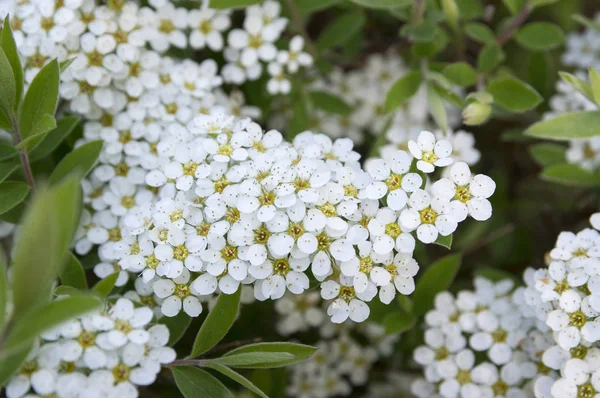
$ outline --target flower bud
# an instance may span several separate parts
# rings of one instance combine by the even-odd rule
[[[472,102],[463,110],[462,115],[464,124],[469,125],[478,125],[482,124],[487,121],[492,112],[492,108],[491,104],[485,103],[476,102]]]

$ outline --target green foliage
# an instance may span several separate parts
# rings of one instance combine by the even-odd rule
[[[400,309],[396,311],[391,311],[387,314],[383,320],[383,325],[385,328],[386,334],[390,335],[392,334],[401,333],[411,329],[416,325],[417,319],[413,314],[403,309]]]
[[[553,49],[561,45],[564,41],[564,35],[561,29],[555,24],[544,22],[534,22],[525,25],[516,32],[516,39],[519,44],[525,48],[534,51],[545,51]]]
[[[191,324],[192,318],[183,311],[173,317],[162,317],[159,321],[159,323],[166,325],[169,330],[169,340],[168,345],[171,346],[180,340]]]
[[[78,117],[68,116],[57,121],[57,127],[51,131],[36,145],[33,148],[29,153],[29,157],[32,162],[43,158],[47,156],[55,150],[65,138],[71,134],[79,122],[80,120]]]
[[[72,253],[70,253],[66,262],[66,264],[60,276],[61,284],[69,286],[82,290],[87,290],[88,287],[84,269],[79,261],[76,256]]]
[[[590,68],[589,73],[590,85],[592,93],[592,96],[594,101],[597,105],[600,104],[600,73],[596,70],[594,68]]]
[[[487,92],[491,94],[494,98],[495,103],[512,112],[523,112],[534,108],[541,103],[543,99],[535,89],[523,81],[512,78],[504,78],[502,79],[494,80],[487,88]]]
[[[351,11],[344,14],[335,19],[332,23],[328,24],[319,36],[316,45],[319,50],[324,50],[345,44],[349,40],[358,32],[362,29],[366,22],[366,19],[363,13]]]
[[[452,234],[446,236],[440,235],[438,237],[433,243],[440,246],[444,247],[449,250],[451,249],[453,238]]]
[[[251,391],[257,395],[262,398],[270,398],[249,380],[233,370],[226,366],[220,363],[214,362],[208,362],[205,366],[215,370],[241,385]]]
[[[558,164],[556,165],[552,165],[544,169],[541,174],[541,178],[547,181],[558,183],[562,185],[586,187],[600,187],[600,176],[589,171],[582,169],[575,165],[569,164]]]
[[[196,398],[200,397],[211,398],[233,398],[233,394],[218,380],[207,372],[198,368],[190,367],[174,367],[172,370],[177,386],[185,398]]]
[[[224,294],[220,294],[214,307],[209,313],[205,321],[202,325],[196,337],[190,356],[196,357],[206,352],[216,345],[227,333],[233,324],[238,313],[241,291],[241,287],[235,293],[230,295]]]
[[[436,122],[439,127],[445,132],[448,130],[448,126],[447,113],[443,100],[437,88],[431,84],[427,84],[427,97],[429,105],[429,110],[433,118]]]
[[[406,74],[397,80],[388,92],[385,102],[385,110],[389,112],[399,107],[407,100],[413,96],[419,89],[421,82],[421,73],[418,71],[411,71]]]
[[[9,181],[0,183],[0,214],[4,214],[16,206],[24,200],[27,196],[29,192],[29,188],[26,183],[13,181]]]
[[[503,0],[506,6],[510,11],[513,15],[519,13],[526,3],[526,0]]]
[[[23,76],[23,71],[17,49],[8,15],[5,17],[1,34],[1,47],[10,64],[14,78],[15,88],[14,111],[17,112],[23,93],[23,87],[24,83]]]
[[[5,144],[0,144],[0,161],[1,161],[15,157],[18,155],[18,152],[13,146]]]
[[[460,267],[462,260],[460,254],[452,254],[444,257],[434,263],[425,270],[421,275],[417,282],[413,298],[414,305],[412,313],[419,316],[424,314],[433,307],[434,301],[436,294],[447,289],[451,284],[455,277]]]
[[[14,109],[16,101],[16,85],[10,62],[3,50],[0,50],[0,128],[10,131],[12,130],[13,122],[15,115]]]
[[[449,80],[453,83],[461,87],[467,87],[475,84],[477,76],[475,71],[468,63],[464,62],[459,62],[446,66],[443,70],[443,75]]]
[[[262,352],[247,352],[228,355],[215,359],[214,361],[223,365],[236,368],[274,368],[288,365],[299,359],[294,355],[287,352]]]
[[[211,8],[216,9],[241,8],[247,7],[255,4],[259,4],[262,0],[211,0],[210,5]]]
[[[223,357],[247,353],[285,353],[290,354],[294,357],[281,358],[277,361],[271,361],[270,366],[253,366],[254,368],[259,367],[265,367],[284,366],[304,360],[310,357],[318,348],[302,344],[273,342],[275,343],[259,343],[247,345],[234,349],[226,353]]]
[[[524,134],[528,136],[539,138],[555,140],[567,140],[574,139],[589,138],[600,135],[600,111],[587,111],[589,112],[567,113],[551,119],[541,121],[534,124],[527,129]]]
[[[309,13],[323,10],[329,8],[338,4],[342,2],[342,0],[300,0],[296,2],[297,9],[304,13]]]
[[[6,314],[8,298],[8,283],[6,271],[5,260],[5,254],[3,250],[0,250],[0,330],[3,329],[6,318]]]
[[[117,280],[119,276],[119,272],[115,272],[102,279],[95,284],[92,289],[92,293],[96,295],[97,297],[104,298],[108,296],[114,288]]]
[[[369,8],[381,9],[385,9],[405,7],[411,4],[411,0],[349,0],[352,2],[361,6]]]
[[[539,143],[529,147],[529,152],[532,157],[539,165],[543,167],[548,166],[555,164],[559,164],[566,163],[565,153],[567,149],[563,146],[558,144],[552,143]]]
[[[352,109],[349,105],[345,103],[342,99],[332,94],[322,91],[311,91],[310,94],[310,98],[314,106],[325,111],[329,113],[344,115],[347,115],[351,113]]]
[[[97,140],[86,143],[66,155],[56,167],[50,176],[49,181],[53,185],[71,173],[76,172],[80,178],[84,177],[92,168],[100,154],[103,144],[103,140]]]
[[[585,96],[592,101],[594,101],[594,95],[591,87],[589,83],[569,73],[565,72],[558,72],[562,80],[568,83]]]
[[[506,56],[504,52],[500,46],[495,42],[490,43],[486,44],[479,54],[477,61],[477,68],[482,72],[489,72],[492,70],[502,62],[503,62]]]
[[[477,23],[473,22],[466,25],[465,30],[466,35],[472,39],[481,43],[487,44],[488,43],[496,43],[496,37],[493,31],[486,25],[482,23]]]

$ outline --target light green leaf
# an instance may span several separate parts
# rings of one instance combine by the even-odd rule
[[[5,162],[0,162],[0,182],[2,182],[8,178],[12,173],[21,167],[21,164],[19,160],[13,159],[12,160],[4,161]]]
[[[262,0],[210,0],[210,8],[214,9],[218,9],[243,8],[260,3]]]
[[[453,235],[451,234],[446,236],[438,235],[438,238],[433,243],[440,246],[444,247],[449,250],[451,249],[453,239]]]
[[[282,352],[289,353],[298,358],[295,359],[281,362],[279,366],[282,366],[297,362],[308,358],[318,349],[307,345],[292,343],[275,342],[273,343],[259,343],[243,346],[232,350],[226,353],[223,357],[226,357],[231,355],[245,353],[268,352]]]
[[[523,112],[534,108],[541,103],[543,99],[539,93],[532,87],[523,81],[513,78],[504,78],[495,80],[487,86],[487,92],[491,94],[494,98],[495,103],[512,112]]]
[[[241,291],[241,286],[234,294],[230,295],[224,294],[220,294],[214,307],[209,313],[201,327],[196,337],[190,356],[196,357],[206,352],[216,345],[227,333],[233,324],[238,313]]]
[[[571,164],[560,164],[550,166],[544,169],[541,174],[541,178],[547,181],[555,182],[560,184],[569,186],[592,187],[596,187],[600,186],[600,175],[594,174],[589,171],[582,169],[575,165]]]
[[[73,253],[69,253],[69,255],[65,266],[60,276],[61,284],[69,286],[76,288],[76,289],[87,290],[88,287],[86,278],[85,273],[81,264],[77,258]]]
[[[581,15],[575,15],[571,17],[574,18],[572,19],[579,23],[590,29],[595,30],[600,33],[600,22],[597,22],[589,19]]]
[[[530,4],[535,8],[555,3],[559,0],[529,0]]]
[[[53,292],[54,295],[57,296],[65,295],[66,296],[77,296],[87,294],[73,287],[64,285],[60,285],[55,288]]]
[[[4,214],[23,201],[27,196],[29,192],[29,187],[26,183],[13,181],[9,181],[0,183],[0,214]]]
[[[412,71],[407,73],[396,81],[390,89],[387,94],[384,107],[387,112],[392,111],[399,107],[407,100],[413,96],[418,90],[421,84],[421,73],[418,71]]]
[[[15,114],[14,110],[16,99],[16,86],[10,62],[2,49],[0,49],[0,128],[6,129],[10,128],[12,124],[11,121]]]
[[[332,94],[322,91],[314,91],[309,94],[312,102],[314,106],[323,110],[329,113],[344,115],[347,115],[351,113],[352,109],[349,105],[345,103],[342,99]]]
[[[528,136],[554,140],[564,140],[588,138],[600,135],[600,111],[590,111],[588,112],[567,113],[551,119],[541,121],[536,123],[527,129],[524,134]]]
[[[13,374],[17,371],[23,362],[27,357],[32,347],[31,345],[22,348],[10,355],[4,356],[0,356],[0,386],[4,386],[8,381]]]
[[[206,371],[192,367],[173,367],[172,370],[178,388],[185,398],[233,398],[233,394],[218,380]]]
[[[401,310],[397,310],[386,315],[383,321],[383,325],[387,334],[389,335],[404,332],[411,329],[415,326],[417,320],[415,316],[405,311]]]
[[[482,17],[484,13],[484,9],[482,4],[480,0],[456,0],[459,10],[461,18],[465,20],[469,20],[477,18]]]
[[[7,160],[5,159],[10,159],[18,155],[18,151],[12,146],[7,144],[1,144],[0,142],[0,161]]]
[[[8,296],[8,290],[7,269],[5,263],[5,254],[4,250],[0,249],[0,335],[4,326],[6,315],[7,304]]]
[[[512,14],[516,14],[525,6],[526,0],[504,0],[505,4]]]
[[[4,349],[6,353],[14,353],[18,350],[29,344],[38,336],[43,332],[56,326],[66,321],[94,310],[100,307],[102,303],[98,298],[94,297],[81,295],[82,296],[63,298],[29,312],[18,321],[17,321],[7,339]]]
[[[100,154],[102,148],[103,142],[102,140],[95,140],[87,143],[79,147],[68,154],[64,157],[51,174],[49,181],[53,185],[72,172],[76,170],[80,173],[78,177],[82,178],[90,171]]]
[[[179,314],[174,317],[162,317],[159,321],[159,323],[164,324],[169,330],[169,337],[168,346],[173,346],[183,336],[190,325],[192,320],[193,319],[182,310]]]
[[[19,148],[31,148],[41,141],[47,133],[57,127],[56,121],[54,117],[48,114],[41,116],[33,127],[31,132],[29,136],[21,141],[16,147]]]
[[[475,71],[468,63],[464,62],[458,62],[453,64],[452,64],[445,67],[442,72],[445,77],[453,83],[461,87],[467,87],[475,84],[477,76]]]
[[[81,119],[73,116],[68,116],[57,121],[57,127],[44,136],[43,140],[33,147],[33,148],[29,153],[29,157],[31,161],[35,161],[44,158],[55,150],[65,138],[71,134]]]
[[[489,72],[502,62],[504,61],[505,57],[504,51],[502,49],[497,43],[493,42],[486,44],[479,54],[477,62],[477,67],[480,71],[485,72]]]
[[[366,21],[365,17],[362,13],[356,12],[347,12],[337,18],[324,29],[317,40],[316,45],[319,50],[324,50],[344,44],[354,35],[362,29]]]
[[[15,96],[14,111],[16,112],[20,104],[23,93],[23,87],[24,83],[23,76],[23,71],[16,44],[13,34],[8,15],[7,15],[4,20],[1,39],[1,46],[10,64],[13,73],[15,84]]]
[[[565,72],[559,72],[561,79],[569,84],[579,92],[586,96],[586,97],[592,101],[594,101],[594,95],[591,87],[589,83],[569,73]]]
[[[590,67],[589,72],[589,76],[591,89],[592,91],[594,101],[597,105],[600,104],[600,74],[597,70],[592,67]]]
[[[59,67],[60,73],[64,72],[74,61],[76,58],[77,57],[73,57],[59,63]]]
[[[213,360],[214,361],[226,366],[238,368],[272,368],[285,366],[290,363],[302,360],[292,354],[285,352],[248,352],[246,353],[240,353],[221,357]]]
[[[23,140],[35,135],[38,130],[43,126],[48,126],[47,122],[40,121],[44,118],[47,119],[47,115],[54,117],[58,100],[59,76],[59,66],[57,60],[52,60],[40,70],[33,80],[27,91],[20,111],[19,120],[20,133]]]
[[[520,45],[527,49],[535,51],[545,51],[553,49],[561,45],[564,41],[564,34],[558,25],[545,22],[532,22],[520,28],[516,33],[515,38]]]
[[[561,164],[566,163],[565,153],[567,149],[563,146],[558,144],[552,143],[539,143],[529,147],[529,152],[532,157],[539,165],[543,167],[548,166],[555,164]]]
[[[361,6],[369,8],[383,9],[398,8],[407,6],[411,4],[411,0],[349,0],[352,2]]]
[[[226,366],[216,362],[207,362],[204,366],[215,370],[231,379],[257,395],[262,398],[270,398],[262,391],[249,380],[243,376]]]
[[[400,33],[411,41],[419,43],[425,43],[433,45],[435,43],[431,43],[434,39],[436,35],[440,31],[437,26],[433,21],[429,20],[423,20],[420,24],[416,25],[411,24],[405,25],[401,28]]]
[[[93,294],[101,298],[107,297],[110,293],[114,287],[119,275],[119,272],[115,272],[109,275],[103,279],[96,283],[92,289]]]
[[[481,43],[496,43],[496,37],[493,31],[486,25],[482,23],[477,23],[473,22],[466,25],[465,30],[466,35],[470,38]]]
[[[296,6],[302,13],[306,14],[323,10],[334,6],[342,2],[342,0],[296,0]]]
[[[436,89],[434,85],[428,83],[427,88],[427,97],[429,105],[429,110],[433,118],[442,131],[445,132],[448,130],[447,112],[442,98]]]
[[[433,307],[435,295],[440,292],[445,290],[450,286],[456,275],[461,265],[461,258],[460,254],[456,254],[446,256],[437,261],[427,268],[418,280],[416,286],[413,298],[414,307],[413,308],[413,313],[418,316],[423,315]]]

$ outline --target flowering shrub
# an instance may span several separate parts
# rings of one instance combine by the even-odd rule
[[[593,397],[600,393],[597,358],[600,336],[599,212],[590,217],[592,227],[572,234],[597,209],[600,159],[600,75],[597,69],[600,22],[584,17],[598,7],[557,0],[488,1],[444,0],[214,0],[190,1],[0,0],[0,261],[0,383],[7,398],[180,396],[217,398],[239,396],[322,398],[345,396],[386,397]]]

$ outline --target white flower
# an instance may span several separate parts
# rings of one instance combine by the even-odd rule
[[[289,50],[280,50],[277,56],[277,61],[281,64],[286,65],[289,72],[293,74],[297,72],[300,67],[310,67],[313,63],[313,59],[311,55],[302,51],[304,47],[304,40],[302,36],[294,36],[290,41]]]
[[[425,173],[430,173],[434,171],[435,167],[444,167],[450,165],[453,160],[449,157],[452,152],[452,146],[450,142],[446,140],[436,140],[435,136],[430,132],[426,131],[422,131],[419,135],[416,142],[412,140],[408,142],[408,147],[411,153],[417,160],[417,168]]]
[[[170,317],[174,317],[181,311],[182,307],[185,313],[192,317],[197,317],[202,311],[202,305],[196,296],[194,285],[189,285],[190,273],[185,268],[180,276],[172,280],[168,279],[162,279],[156,280],[153,284],[153,288],[156,295],[160,298],[164,300],[161,306],[161,310],[164,315]]]
[[[223,48],[224,42],[222,35],[224,31],[228,29],[230,25],[230,20],[228,12],[221,12],[204,6],[199,10],[191,10],[188,15],[188,23],[191,30],[189,41],[190,46],[195,49],[200,49],[207,47],[214,51],[219,51]]]
[[[453,211],[453,207],[448,199],[437,196],[432,198],[428,192],[419,189],[410,196],[408,203],[408,208],[402,211],[399,218],[400,225],[408,230],[412,230],[416,229],[418,239],[425,243],[433,243],[438,237],[438,235],[446,236],[451,234],[457,229],[457,222]]]

